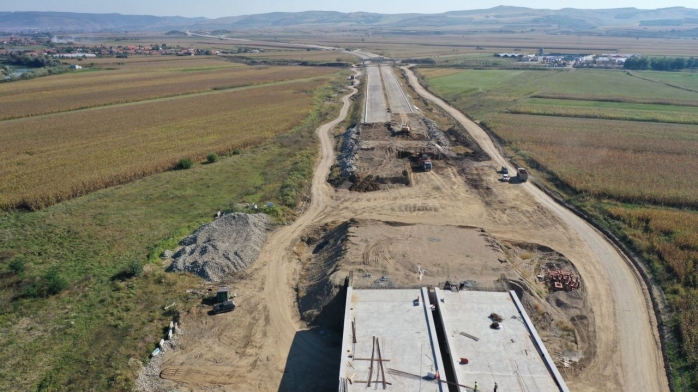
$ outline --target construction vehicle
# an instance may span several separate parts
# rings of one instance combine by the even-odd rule
[[[234,301],[230,300],[214,305],[213,309],[213,313],[216,314],[222,313],[229,312],[235,309],[236,305],[235,305]]]
[[[216,302],[219,303],[225,302],[231,300],[231,298],[235,296],[231,294],[231,288],[227,286],[220,286],[217,291],[216,296]]]
[[[432,169],[432,163],[428,155],[424,154],[423,154],[420,159],[419,164],[422,170],[426,172],[431,171]]]
[[[518,168],[517,171],[517,177],[520,182],[526,182],[528,178],[529,175],[525,168]]]

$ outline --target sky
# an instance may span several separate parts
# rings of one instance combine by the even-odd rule
[[[114,13],[144,15],[202,17],[213,18],[271,12],[291,12],[313,10],[352,12],[360,11],[380,13],[437,13],[458,10],[481,9],[503,5],[550,9],[571,8],[613,8],[634,7],[644,9],[652,9],[679,6],[698,8],[697,0],[507,0],[480,0],[476,2],[465,0],[340,0],[182,0],[24,0],[18,1],[0,0],[0,11],[53,11],[95,13]]]

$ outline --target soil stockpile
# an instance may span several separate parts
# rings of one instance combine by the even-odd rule
[[[257,260],[267,235],[266,228],[270,219],[264,214],[254,214],[234,213],[225,215],[211,223],[202,226],[179,243],[183,246],[173,257],[173,262],[168,269],[169,272],[187,272],[195,274],[209,281],[220,281],[228,275],[244,269]]]

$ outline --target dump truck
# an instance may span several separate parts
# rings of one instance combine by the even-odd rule
[[[520,182],[526,182],[528,178],[528,173],[525,168],[518,168],[517,171],[517,177]]]
[[[423,154],[420,159],[419,164],[422,170],[426,172],[431,171],[432,169],[432,163],[428,155],[424,154]]]

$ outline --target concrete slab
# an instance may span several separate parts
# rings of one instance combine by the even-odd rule
[[[347,306],[345,317],[342,356],[342,362],[340,370],[340,391],[384,390],[382,383],[375,381],[380,379],[377,347],[373,347],[373,337],[377,337],[384,362],[385,380],[392,384],[386,386],[385,390],[402,391],[444,392],[448,390],[445,384],[425,378],[429,372],[435,372],[442,369],[441,358],[426,289],[394,290],[355,290],[348,291]],[[371,387],[366,383],[369,377],[372,353],[374,358]],[[389,370],[394,369],[403,373],[399,375]],[[354,330],[356,339],[354,344]]]
[[[383,88],[380,71],[378,66],[367,66],[366,71],[367,78],[366,85],[366,97],[364,123],[384,123],[390,121],[390,113],[387,112],[387,107],[386,97]]]
[[[380,68],[384,85],[388,98],[388,102],[392,113],[413,113],[412,108],[406,96],[391,67],[385,65],[381,65]]]
[[[525,391],[554,392],[567,390],[564,381],[559,385],[547,363],[543,359],[535,341],[537,335],[530,332],[532,326],[527,325],[527,320],[520,311],[510,294],[506,292],[487,292],[467,291],[453,292],[436,289],[437,302],[455,372],[456,382],[471,387],[477,382],[479,391],[493,391],[495,382],[498,386],[498,391]],[[504,319],[499,330],[490,328],[492,321],[489,316],[495,312]],[[468,364],[460,364],[460,358],[468,358]],[[464,336],[460,333],[465,333],[473,337]]]

